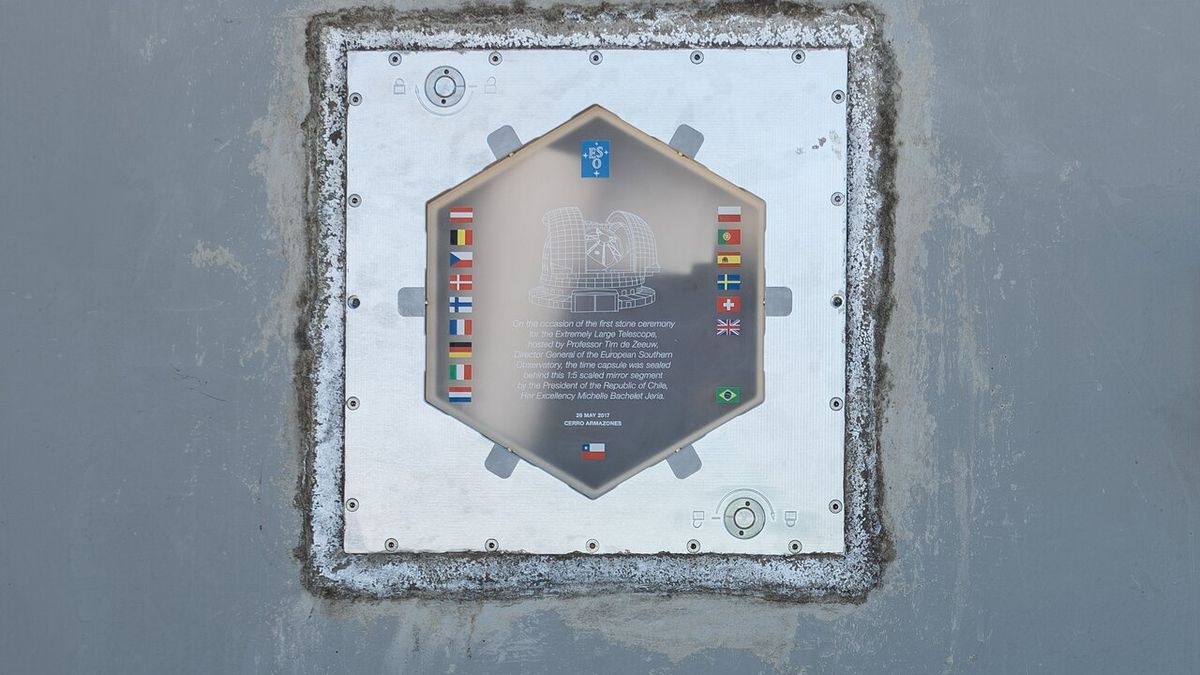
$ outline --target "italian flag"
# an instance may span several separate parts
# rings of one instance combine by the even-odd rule
[[[468,381],[472,379],[472,366],[469,364],[454,364],[449,366],[449,379],[453,381]]]

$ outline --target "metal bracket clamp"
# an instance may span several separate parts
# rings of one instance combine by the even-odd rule
[[[685,479],[700,470],[702,466],[702,462],[698,454],[693,445],[688,445],[678,450],[668,457],[666,461],[677,479]]]
[[[502,479],[506,479],[510,477],[520,460],[517,456],[506,448],[498,444],[494,444],[491,450],[485,459],[484,465],[487,470]]]
[[[675,131],[669,143],[670,146],[678,152],[690,158],[695,158],[704,141],[704,136],[697,129],[685,124],[681,124]]]
[[[496,129],[487,136],[486,141],[494,156],[498,160],[505,157],[519,149],[523,144],[511,125],[505,125]]]

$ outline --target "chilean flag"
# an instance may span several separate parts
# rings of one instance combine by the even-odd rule
[[[583,443],[581,446],[581,459],[592,461],[600,461],[605,459],[605,443]]]

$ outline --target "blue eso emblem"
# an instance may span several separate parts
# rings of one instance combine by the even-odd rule
[[[583,140],[581,144],[581,178],[608,178],[610,174],[610,140]]]

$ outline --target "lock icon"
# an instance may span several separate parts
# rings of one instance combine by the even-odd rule
[[[394,81],[393,88],[393,95],[401,95],[406,93],[406,86],[405,82],[403,78],[398,78]]]
[[[497,83],[495,77],[488,77],[485,83],[484,90],[485,94],[495,94],[497,90]]]

